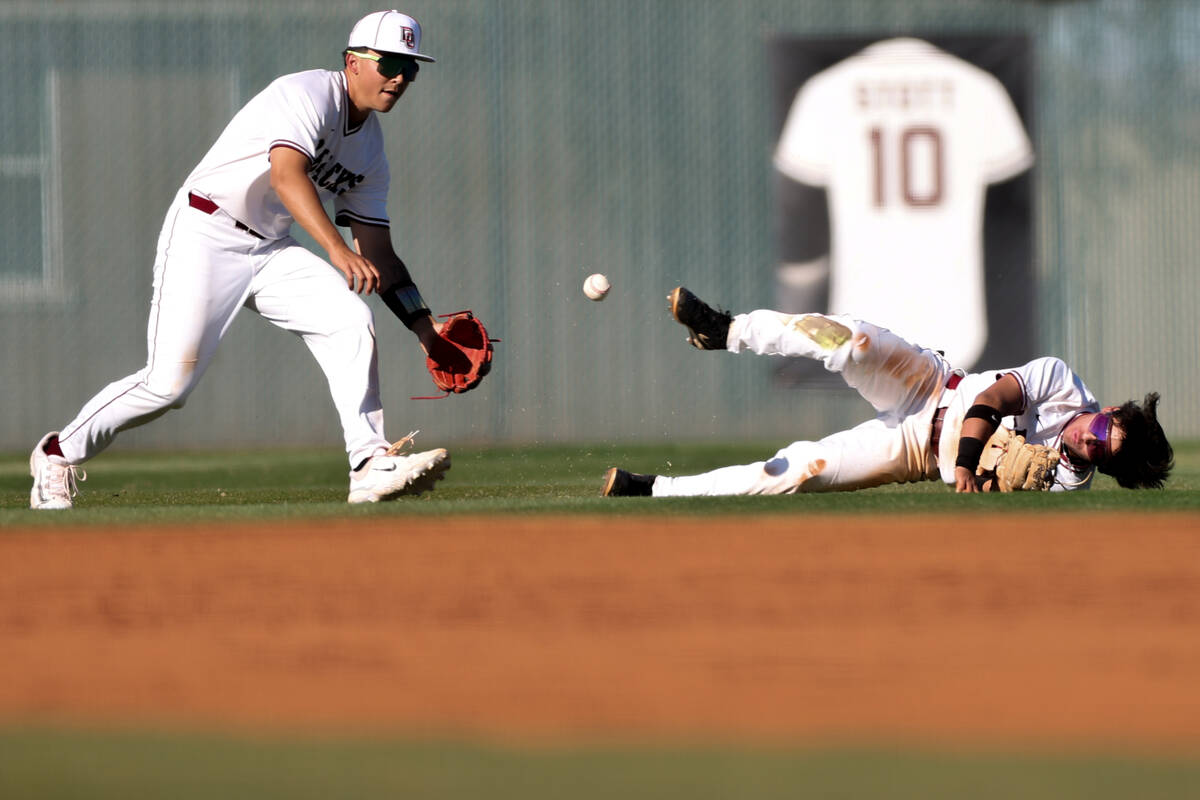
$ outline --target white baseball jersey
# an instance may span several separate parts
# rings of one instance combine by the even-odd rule
[[[1101,411],[1100,405],[1081,379],[1060,358],[1042,357],[1014,369],[991,370],[968,375],[962,380],[952,398],[942,402],[947,406],[939,455],[939,467],[943,480],[952,484],[958,440],[965,413],[974,402],[974,398],[998,379],[1011,374],[1020,382],[1023,400],[1022,412],[1002,418],[1001,425],[1022,435],[1030,443],[1059,449],[1064,427],[1079,414]],[[1092,468],[1076,472],[1064,458],[1060,462],[1056,475],[1058,479],[1054,489],[1082,488],[1091,483]]]
[[[832,226],[830,311],[872,320],[921,345],[944,351],[953,365],[970,369],[982,352],[988,335],[982,251],[983,209],[987,185],[1016,175],[1032,165],[1032,148],[1009,96],[994,76],[925,42],[902,37],[877,43],[813,77],[801,87],[791,108],[775,154],[776,168],[797,181],[827,188]]]
[[[278,145],[294,149],[310,157],[309,173],[323,201],[333,198],[336,222],[345,225],[352,221],[388,226],[386,206],[389,176],[380,123],[373,113],[359,127],[350,127],[345,75],[341,72],[311,70],[280,77],[248,102],[234,117],[185,182],[185,188],[208,198],[235,219],[270,240],[286,236],[294,220],[270,186],[270,150]]]

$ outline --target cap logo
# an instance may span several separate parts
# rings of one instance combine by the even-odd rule
[[[411,50],[416,49],[415,38],[415,34],[413,28],[405,26],[401,28],[403,41],[406,47]]]

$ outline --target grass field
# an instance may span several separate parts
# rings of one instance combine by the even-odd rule
[[[658,747],[518,748],[480,744],[347,740],[271,739],[205,735],[13,731],[0,735],[0,795],[9,798],[131,798],[297,800],[324,798],[571,798],[575,800],[618,798],[679,798],[683,800],[833,798],[917,800],[958,797],[967,800],[1063,800],[1067,798],[1173,800],[1195,797],[1200,781],[1200,765],[1194,761],[1093,755],[1039,755],[1004,753],[940,753],[913,749],[903,752],[875,747],[794,749],[697,746]]]
[[[0,798],[396,797],[595,798],[605,797],[768,798],[778,797],[1173,798],[1200,797],[1200,758],[1193,753],[1157,754],[1118,751],[1040,752],[970,748],[951,751],[885,742],[799,744],[787,747],[705,742],[537,747],[481,741],[413,741],[398,737],[336,739],[217,731],[45,726],[33,719],[0,723]],[[937,482],[826,496],[684,500],[604,499],[597,496],[603,470],[614,463],[640,471],[683,474],[760,458],[773,452],[772,444],[643,446],[453,447],[454,467],[435,493],[366,509],[345,505],[346,475],[340,453],[325,449],[265,453],[107,454],[92,464],[75,512],[34,514],[27,509],[29,481],[25,453],[0,459],[0,534],[46,526],[138,526],[325,518],[347,519],[398,516],[583,514],[587,515],[730,515],[731,531],[744,515],[884,514],[1034,511],[1127,511],[1200,513],[1200,442],[1178,446],[1176,475],[1165,492],[1126,492],[1104,477],[1090,493],[961,498]],[[0,642],[4,634],[4,608],[0,604]]]
[[[1177,447],[1175,472],[1166,492],[1121,491],[1111,479],[1099,475],[1093,491],[1044,495],[957,497],[938,481],[886,487],[861,492],[781,497],[611,500],[598,497],[604,469],[613,465],[662,474],[690,474],[729,464],[761,460],[775,452],[772,443],[735,444],[683,444],[668,446],[607,445],[567,445],[512,447],[455,447],[452,451],[453,467],[434,493],[372,508],[351,508],[346,505],[346,469],[341,452],[308,450],[236,453],[134,454],[113,451],[92,462],[77,509],[87,514],[29,514],[27,455],[12,455],[0,462],[0,525],[93,524],[391,514],[590,513],[809,513],[828,512],[873,513],[986,510],[1200,511],[1200,442]]]

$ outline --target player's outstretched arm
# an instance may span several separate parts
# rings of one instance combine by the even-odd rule
[[[417,337],[426,356],[426,366],[435,385],[448,396],[473,390],[490,371],[493,354],[492,343],[500,340],[490,338],[484,325],[470,310],[443,316],[445,322],[435,321],[404,262],[395,253],[388,228],[352,222],[351,229],[356,249],[379,267],[381,275],[381,299]]]
[[[1019,381],[1011,373],[1004,376],[976,396],[967,413],[961,428],[955,472],[956,492],[965,493],[975,493],[983,490],[976,479],[976,469],[985,444],[996,430],[1002,417],[1021,412],[1024,400]]]
[[[384,302],[416,336],[427,355],[437,343],[440,324],[436,322],[420,294],[406,265],[395,252],[391,239],[390,228],[351,222],[351,232],[356,250],[378,268],[380,274],[379,293]]]
[[[370,225],[351,220],[350,228],[355,250],[375,266],[379,274],[379,291],[398,286],[412,285],[414,281],[406,265],[395,252],[391,239],[390,228],[377,225]]]
[[[271,186],[296,221],[327,253],[331,264],[346,276],[348,287],[357,293],[370,293],[380,288],[380,272],[369,258],[353,250],[348,246],[322,206],[316,188],[307,174],[309,160],[306,155],[289,147],[277,146],[271,150]]]

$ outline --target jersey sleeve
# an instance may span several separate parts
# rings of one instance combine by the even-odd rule
[[[1003,85],[993,76],[988,73],[976,96],[976,120],[979,127],[977,139],[985,149],[981,154],[982,175],[988,183],[1000,182],[1021,173],[1032,165],[1034,156],[1030,141],[1014,105]]]
[[[1045,357],[1034,360],[1019,368],[1009,371],[1017,377],[1021,384],[1024,395],[1025,408],[1018,417],[1019,426],[1026,430],[1026,438],[1035,443],[1046,444],[1057,439],[1064,426],[1079,413],[1098,411],[1099,406],[1094,397],[1076,373],[1059,358]]]
[[[1066,403],[1075,408],[1079,408],[1084,402],[1082,383],[1072,370],[1060,359],[1055,357],[1042,357],[1034,360],[1012,371],[1021,384],[1025,397],[1025,410],[1036,409],[1045,405]]]
[[[316,159],[323,130],[329,117],[336,114],[336,109],[322,98],[306,90],[302,76],[295,75],[282,77],[273,84],[271,95],[273,111],[267,118],[267,151],[281,146],[290,148],[302,153],[312,160]]]
[[[833,127],[830,123],[830,116],[833,112],[829,105],[831,99],[825,76],[818,75],[804,84],[798,92],[790,109],[775,152],[774,163],[780,172],[795,180],[814,186],[824,186],[828,183],[832,157],[829,137]]]

